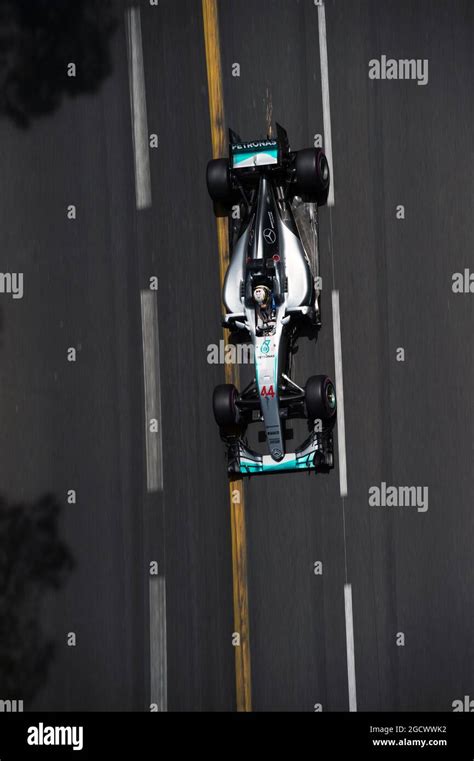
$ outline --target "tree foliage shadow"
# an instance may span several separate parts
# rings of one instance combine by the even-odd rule
[[[54,643],[47,639],[41,627],[41,606],[46,594],[61,587],[74,566],[74,562],[70,551],[60,538],[58,524],[61,508],[59,501],[53,495],[47,494],[29,504],[13,504],[0,497],[0,672],[1,698],[31,700],[45,681],[54,655]]]
[[[109,46],[110,37],[117,25],[115,4],[112,0],[0,0],[0,113],[8,116],[19,126],[28,128],[33,118],[51,113],[59,107],[64,95],[75,96],[82,93],[97,91],[104,78],[111,73],[112,67]],[[75,63],[77,76],[68,76],[68,63]]]

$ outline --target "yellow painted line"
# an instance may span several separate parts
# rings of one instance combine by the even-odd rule
[[[234,629],[240,636],[240,646],[235,646],[236,692],[237,711],[251,711],[251,679],[247,569],[247,560],[244,489],[241,481],[230,481],[229,488],[232,545],[234,620]],[[208,86],[213,158],[225,157],[227,151],[218,20],[217,0],[202,0]],[[219,259],[220,283],[222,288],[229,260],[228,231],[228,220],[224,218],[216,218]],[[239,386],[239,374],[237,365],[225,364],[225,381]],[[227,340],[227,331],[224,331],[224,339]]]
[[[205,41],[208,87],[211,128],[212,152],[214,158],[224,157],[227,151],[222,80],[217,4],[215,0],[202,0],[203,17]],[[225,217],[216,217],[217,227],[220,273],[220,282],[223,283],[229,259],[228,242],[228,223]],[[232,365],[226,365],[226,382],[232,382]]]

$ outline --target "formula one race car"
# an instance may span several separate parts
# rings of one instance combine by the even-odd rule
[[[321,279],[319,275],[318,230],[318,207],[326,203],[330,181],[328,161],[322,150],[314,148],[291,152],[286,131],[277,123],[277,137],[247,142],[230,130],[230,157],[209,161],[207,169],[207,186],[217,214],[228,214],[231,256],[223,287],[223,299],[226,310],[223,325],[230,330],[231,341],[252,344],[255,364],[255,376],[241,393],[230,383],[215,387],[213,398],[214,415],[227,451],[228,474],[232,478],[272,472],[303,471],[328,472],[334,465],[332,432],[336,417],[336,395],[333,382],[326,375],[313,375],[301,388],[291,377],[293,358],[300,335],[316,336],[321,324]],[[296,418],[306,419],[309,435],[293,453],[286,452],[285,443],[292,433],[287,427],[288,420]],[[266,443],[268,452],[260,453],[248,445],[247,432],[250,423],[263,423],[258,440]]]

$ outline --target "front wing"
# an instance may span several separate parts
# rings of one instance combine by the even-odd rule
[[[238,439],[228,444],[228,471],[229,477],[237,477],[264,474],[308,471],[319,472],[325,472],[333,467],[334,460],[333,455],[333,442],[332,431],[327,431],[323,434],[312,433],[299,449],[292,453],[286,453],[282,460],[277,462],[270,455],[260,454],[249,448],[242,439]]]

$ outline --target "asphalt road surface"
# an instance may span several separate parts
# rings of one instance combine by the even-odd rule
[[[301,341],[295,377],[302,384],[311,373],[335,374],[331,291],[339,291],[347,462],[347,496],[341,497],[338,463],[330,476],[284,475],[252,480],[245,485],[252,700],[255,711],[374,710],[452,710],[452,701],[474,693],[473,562],[473,426],[472,293],[452,293],[452,275],[473,266],[472,34],[474,9],[468,0],[326,0],[325,9],[330,127],[323,109],[325,78],[320,56],[321,10],[310,0],[236,0],[218,3],[225,123],[247,139],[265,136],[269,119],[284,124],[294,150],[332,139],[334,204],[321,210],[321,264],[323,279],[323,327],[317,343]],[[208,346],[222,339],[216,227],[204,180],[211,143],[202,7],[198,0],[161,0],[157,6],[140,2],[144,93],[130,99],[131,61],[127,38],[127,2],[113,4],[117,25],[109,43],[112,69],[95,91],[64,98],[57,109],[19,129],[7,115],[0,118],[2,273],[24,273],[23,299],[0,293],[0,493],[14,509],[52,493],[61,504],[59,534],[75,562],[60,589],[29,587],[43,636],[55,644],[54,655],[25,709],[50,710],[149,710],[150,702],[170,711],[233,711],[236,707],[231,536],[225,457],[211,411],[212,387],[224,380],[224,366],[208,364]],[[141,295],[156,276],[162,490],[147,491],[147,420]],[[428,81],[369,79],[369,61],[382,58],[428,60]],[[426,488],[423,507],[369,506],[369,489],[382,484]],[[137,138],[145,113],[147,135],[158,135],[158,146],[148,148],[150,205],[137,209]],[[355,682],[349,687],[345,585],[351,588]],[[167,597],[160,596],[159,627],[150,611],[150,563],[155,562]],[[76,348],[76,361],[68,361],[69,348]]]

